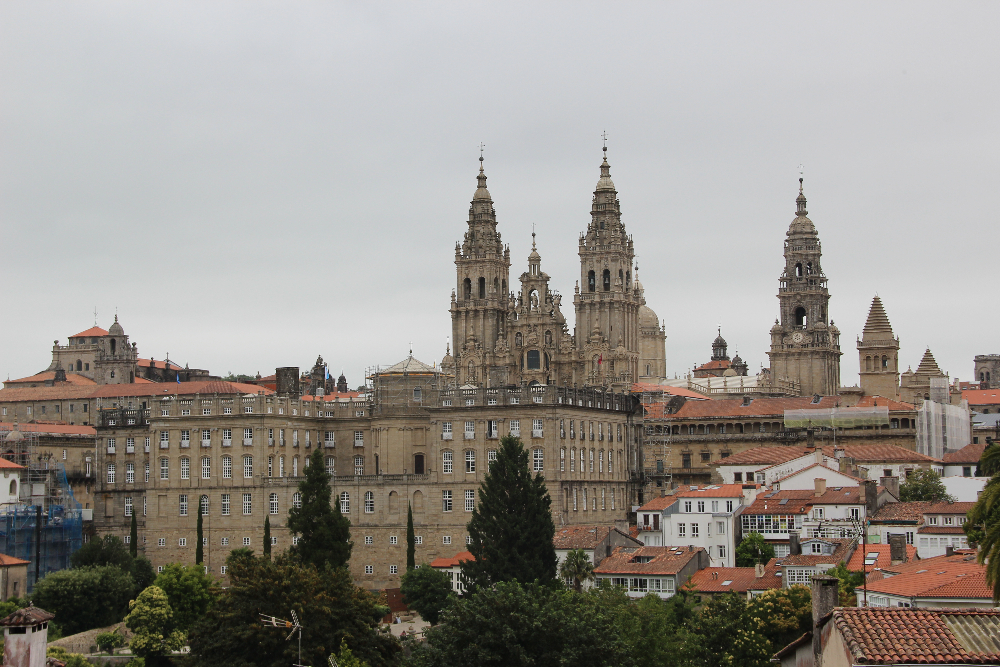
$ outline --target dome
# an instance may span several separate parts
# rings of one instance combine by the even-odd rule
[[[639,307],[639,314],[638,316],[640,327],[647,328],[659,328],[659,320],[656,314],[652,309],[645,305]]]
[[[480,158],[481,165],[479,175],[477,176],[478,186],[474,194],[473,201],[488,201],[492,202],[491,196],[486,186],[486,182],[487,178],[484,172],[482,162],[482,158]]]
[[[601,166],[601,175],[597,183],[596,190],[615,190],[615,186],[610,176],[610,166],[605,156],[604,160]]]
[[[109,335],[116,336],[120,336],[124,335],[123,329],[119,323],[116,314],[114,322],[108,331]]]
[[[5,441],[10,443],[22,441],[24,438],[23,434],[17,430],[13,430],[5,437]]]
[[[727,347],[727,343],[720,333],[717,337],[713,342],[713,347]]]
[[[813,223],[807,216],[808,212],[806,207],[807,201],[803,191],[803,179],[799,178],[800,190],[796,200],[796,216],[790,225],[787,237],[796,234],[807,234],[816,235],[816,229]]]

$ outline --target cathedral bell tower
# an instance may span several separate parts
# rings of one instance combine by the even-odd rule
[[[641,291],[633,280],[634,248],[632,239],[626,232],[621,219],[620,203],[611,176],[605,145],[601,173],[592,200],[591,220],[586,232],[579,238],[579,253],[581,265],[581,277],[575,291],[576,329],[575,338],[578,355],[576,382],[596,386],[609,386],[617,390],[628,388],[638,379],[640,348],[639,309],[646,303]]]
[[[495,358],[495,347],[503,335],[503,327],[509,301],[508,282],[510,263],[509,248],[503,245],[497,227],[495,211],[489,190],[487,190],[482,155],[477,187],[469,211],[468,227],[461,244],[456,244],[455,257],[457,284],[451,298],[451,310],[457,385],[472,384],[483,386],[506,384],[506,370]]]
[[[840,358],[839,331],[829,318],[827,279],[821,268],[821,246],[815,226],[807,216],[806,202],[800,177],[800,191],[796,201],[796,216],[789,227],[784,245],[785,268],[779,280],[780,319],[771,330],[771,347],[768,353],[771,367],[771,381],[775,383],[788,383],[787,391],[804,395],[836,395],[840,385]]]
[[[95,381],[99,384],[134,384],[137,367],[137,351],[134,343],[130,344],[128,338],[119,322],[116,314],[114,324],[108,329],[108,334],[100,338],[99,346],[95,359]]]

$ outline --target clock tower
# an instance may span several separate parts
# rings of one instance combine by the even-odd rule
[[[803,179],[800,178],[800,191],[796,201],[796,216],[789,227],[784,244],[785,268],[779,280],[779,294],[780,316],[771,330],[771,347],[769,353],[771,382],[788,387],[788,392],[802,395],[834,395],[838,393],[840,382],[840,356],[839,331],[829,318],[827,279],[821,267],[821,245],[815,226],[807,216],[806,201],[803,191]]]

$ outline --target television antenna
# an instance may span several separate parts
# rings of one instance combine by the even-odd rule
[[[289,629],[290,632],[285,641],[289,641],[298,632],[298,662],[292,667],[311,667],[302,664],[301,655],[302,627],[295,611],[291,610],[292,621],[281,619],[263,614],[260,614],[262,624],[267,627],[274,627],[278,628]]]

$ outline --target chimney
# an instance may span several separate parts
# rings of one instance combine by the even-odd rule
[[[807,429],[806,433],[807,439],[807,447],[811,448],[815,448],[815,431],[812,429]]]
[[[815,497],[822,497],[826,492],[827,479],[823,478],[814,478],[814,483],[815,487],[814,494]]]
[[[954,555],[954,547],[950,545],[947,545],[945,549],[945,556],[950,557]]]
[[[793,532],[789,534],[789,555],[801,555],[801,546],[799,540],[799,534]]]
[[[755,578],[759,579],[764,577],[765,572],[765,568],[764,564],[758,563],[755,566]]]
[[[815,458],[815,463],[821,465],[824,463],[824,459],[823,450],[821,446],[815,448],[814,454]]]
[[[899,478],[892,476],[880,478],[880,485],[884,487],[898,500],[900,495],[899,486]]]
[[[878,508],[877,503],[877,485],[875,480],[862,480],[860,483],[860,503],[864,505],[866,509],[866,513],[868,517],[874,515]]]
[[[276,389],[279,396],[289,397],[298,399],[300,397],[299,386],[299,367],[282,367],[276,369]]]
[[[839,578],[825,575],[813,575],[812,580],[812,624],[814,665],[818,666],[822,664],[822,641],[819,625],[821,620],[832,612],[839,602]]]
[[[905,534],[900,533],[898,534],[890,534],[888,538],[890,547],[890,557],[891,565],[898,565],[906,561],[906,549]]]

